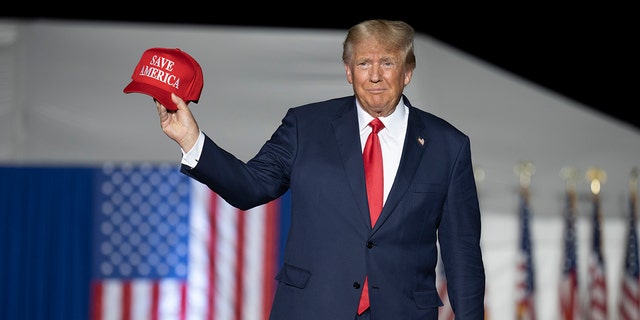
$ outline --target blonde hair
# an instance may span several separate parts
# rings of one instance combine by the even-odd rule
[[[406,70],[413,70],[416,66],[416,60],[414,50],[414,37],[415,31],[410,25],[402,21],[396,21],[380,19],[369,20],[364,21],[351,27],[343,43],[343,50],[342,59],[345,64],[348,64],[353,55],[353,48],[359,43],[372,39],[389,49],[400,51],[404,54],[404,62]]]

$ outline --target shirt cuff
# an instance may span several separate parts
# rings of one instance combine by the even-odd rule
[[[182,158],[181,163],[193,169],[198,163],[203,148],[205,137],[203,132],[201,131],[197,140],[194,146],[190,150],[186,152],[181,149],[182,153]]]

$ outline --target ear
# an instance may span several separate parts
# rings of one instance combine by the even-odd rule
[[[404,85],[407,86],[410,82],[412,78],[413,70],[409,70],[405,71],[404,81]]]
[[[348,64],[344,64],[345,72],[346,74],[346,78],[349,84],[352,84],[353,82],[352,74],[350,66]]]

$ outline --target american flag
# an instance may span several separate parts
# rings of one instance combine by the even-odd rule
[[[231,206],[203,185],[180,173],[177,165],[167,164],[105,165],[97,175],[94,194],[95,199],[92,274],[91,320],[246,320],[267,319],[275,288],[274,277],[279,260],[280,200],[246,211],[241,211]]]
[[[559,285],[559,299],[561,315],[561,319],[566,320],[572,320],[581,319],[580,314],[580,305],[578,285],[577,252],[575,222],[576,212],[576,191],[572,189],[567,191],[565,209],[563,214],[564,224],[564,236],[563,240],[564,250],[564,258],[561,277]]]
[[[601,215],[599,198],[597,194],[593,194],[592,231],[592,243],[589,261],[589,275],[587,315],[592,320],[601,320],[608,319],[607,284],[605,268],[605,262],[602,250],[602,246]]]
[[[536,320],[535,303],[535,289],[534,266],[532,252],[532,245],[530,237],[530,213],[528,189],[522,187],[520,194],[519,215],[521,227],[521,232],[517,266],[516,303],[516,320]]]
[[[630,197],[628,233],[625,258],[624,263],[624,271],[622,276],[620,298],[618,308],[619,316],[621,320],[636,320],[640,319],[640,276],[638,250],[638,238],[636,222],[636,216],[637,196],[634,189]]]

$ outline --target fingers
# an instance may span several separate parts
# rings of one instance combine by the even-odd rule
[[[179,97],[173,93],[171,93],[171,98],[173,102],[177,105],[178,109],[182,109],[186,107],[186,103]]]
[[[167,110],[159,101],[154,98],[153,100],[156,106],[158,114],[161,117],[165,116],[167,112]]]
[[[171,93],[171,98],[173,102],[177,105],[178,109],[182,109],[186,108],[186,103],[179,97],[173,93]],[[156,99],[154,98],[153,100],[157,108],[158,112],[158,113],[161,117],[170,111],[164,106]]]

